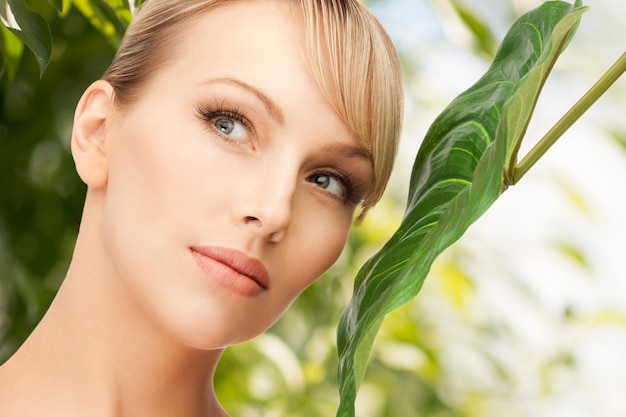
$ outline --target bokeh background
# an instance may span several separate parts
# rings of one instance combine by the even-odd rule
[[[624,77],[553,147],[519,184],[509,189],[463,237],[437,260],[418,298],[388,316],[374,346],[371,362],[358,398],[358,417],[554,417],[612,417],[626,415],[626,360],[626,274],[623,267],[626,248],[626,81]],[[453,98],[479,78],[486,69],[500,39],[518,15],[540,4],[541,0],[371,0],[366,3],[389,30],[404,62],[407,99],[405,128],[398,164],[385,198],[353,232],[344,255],[326,276],[309,289],[265,336],[227,350],[215,380],[220,398],[233,417],[333,416],[337,407],[335,330],[338,316],[348,303],[356,270],[394,231],[402,215],[413,158],[430,123]],[[41,318],[63,278],[72,252],[85,191],[74,170],[69,145],[73,109],[86,85],[100,76],[114,53],[116,30],[105,37],[74,7],[62,19],[46,1],[28,1],[50,23],[54,38],[53,60],[42,78],[33,55],[25,52],[12,82],[3,74],[0,83],[0,363],[10,356]],[[591,9],[583,17],[578,33],[556,66],[544,90],[520,154],[524,154],[626,49],[626,3],[622,0],[586,0]]]

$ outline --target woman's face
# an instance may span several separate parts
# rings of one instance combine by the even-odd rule
[[[371,185],[373,173],[371,163],[346,126],[329,105],[309,73],[303,55],[301,26],[284,3],[257,0],[220,6],[194,20],[185,29],[175,51],[175,59],[157,73],[143,86],[141,99],[129,109],[117,110],[107,125],[108,179],[103,215],[104,241],[120,279],[136,304],[167,333],[187,345],[205,349],[221,347],[253,337],[268,328],[295,298],[336,261],[344,247],[356,205]]]

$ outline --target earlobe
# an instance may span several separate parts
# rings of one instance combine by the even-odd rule
[[[107,143],[107,123],[110,117],[113,105],[114,92],[112,86],[104,80],[98,80],[89,86],[79,101],[75,112],[71,143],[71,149],[77,171],[82,180],[91,188],[98,188],[106,185],[108,178]]]

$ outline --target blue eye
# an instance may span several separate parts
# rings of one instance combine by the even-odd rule
[[[241,140],[246,138],[248,133],[246,127],[240,122],[231,117],[220,116],[213,119],[213,124],[218,131],[232,139]]]
[[[222,105],[217,105],[201,103],[196,108],[198,118],[205,122],[211,132],[216,132],[223,139],[235,142],[247,142],[249,135],[254,131],[251,123],[235,108],[232,109],[226,108]]]
[[[309,177],[310,181],[326,191],[341,198],[345,198],[347,193],[346,187],[342,181],[335,176],[328,174],[316,174]]]

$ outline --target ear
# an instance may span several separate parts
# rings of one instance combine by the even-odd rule
[[[98,80],[89,86],[80,99],[75,112],[71,143],[71,149],[77,171],[82,180],[91,188],[97,188],[105,186],[108,180],[107,141],[107,123],[110,119],[113,108],[114,91],[112,86],[104,80]]]

